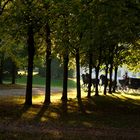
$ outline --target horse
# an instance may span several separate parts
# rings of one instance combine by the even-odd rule
[[[109,79],[107,79],[105,75],[102,74],[100,77],[102,83],[101,84],[102,86],[106,84],[106,82],[108,86]]]
[[[87,88],[89,84],[90,80],[90,75],[88,74],[82,74],[83,86],[84,87],[86,87]],[[91,83],[95,89],[96,84],[99,84],[99,78],[98,80],[94,79],[91,79]]]
[[[102,82],[101,84],[102,86],[106,84],[107,82],[107,87],[109,85],[110,81],[110,79],[106,78],[106,76],[102,74],[100,77],[100,78]],[[112,81],[112,86],[115,86],[115,81]]]

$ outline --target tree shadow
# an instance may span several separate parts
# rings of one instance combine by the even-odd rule
[[[87,114],[86,113],[85,105],[84,107],[82,100],[80,99],[82,98],[78,99],[78,105],[80,110],[83,114]]]
[[[13,119],[20,120],[23,114],[27,112],[31,107],[32,106],[26,105],[25,104],[21,107],[23,108],[16,108],[19,110],[15,112],[17,112],[17,113]]]
[[[34,121],[38,122],[41,121],[42,115],[43,117],[45,113],[49,106],[49,104],[47,105],[44,104],[41,108],[39,112],[38,112],[34,118]]]
[[[62,114],[67,114],[68,109],[68,105],[67,100],[65,101],[66,100],[62,100],[61,105]]]

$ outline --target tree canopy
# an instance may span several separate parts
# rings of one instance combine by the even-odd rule
[[[140,0],[120,0],[116,1],[112,0],[73,0],[69,1],[63,0],[40,0],[42,1],[34,0],[27,0],[23,1],[17,0],[0,0],[0,26],[1,24],[0,33],[0,53],[5,55],[0,55],[1,65],[0,69],[2,72],[2,63],[5,57],[10,57],[19,69],[24,66],[28,67],[30,66],[29,61],[27,66],[27,56],[28,59],[32,57],[32,63],[36,62],[38,66],[44,62],[46,53],[46,65],[49,67],[52,58],[58,58],[64,61],[60,61],[65,65],[64,71],[66,70],[65,77],[67,74],[67,69],[69,69],[70,65],[75,63],[74,58],[79,55],[76,63],[79,63],[79,66],[88,66],[91,55],[92,59],[91,66],[96,69],[106,65],[110,65],[110,67],[119,66],[125,64],[129,65],[130,69],[139,70],[140,68],[140,59],[139,55],[140,45],[140,19]],[[37,60],[35,62],[34,58]]]

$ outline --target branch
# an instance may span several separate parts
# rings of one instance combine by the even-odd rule
[[[7,0],[2,7],[0,5],[0,14],[1,16],[3,12],[6,5],[11,1],[13,0]]]

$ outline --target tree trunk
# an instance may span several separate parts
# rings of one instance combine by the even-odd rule
[[[95,96],[99,96],[98,86],[98,82],[99,70],[99,65],[95,68],[96,76],[96,83],[95,92]]]
[[[16,66],[14,62],[12,62],[12,84],[15,84],[16,80]]]
[[[77,84],[77,98],[80,99],[81,99],[81,93],[80,80],[80,64],[79,60],[80,58],[79,53],[79,49],[76,49],[76,70]]]
[[[90,98],[91,97],[91,93],[92,79],[92,54],[90,52],[89,57],[89,75],[88,79],[89,77],[88,89],[88,93],[87,97]]]
[[[1,54],[0,65],[0,84],[3,84],[3,73],[4,61],[4,53]]]
[[[106,95],[108,83],[108,75],[107,77],[108,73],[108,64],[106,64],[105,75],[105,77],[106,81],[105,79],[104,91],[104,95]]]
[[[46,23],[46,42],[47,46],[46,51],[46,82],[45,97],[44,104],[49,104],[51,101],[50,97],[51,91],[51,46],[50,31],[50,27],[48,23]]]
[[[117,84],[117,76],[118,66],[115,67],[115,72],[113,85],[113,92],[117,91],[116,90]]]
[[[109,72],[110,72],[109,79],[110,83],[109,81],[109,93],[112,94],[112,78],[113,66],[113,58],[111,58],[111,60]]]
[[[67,101],[67,93],[68,79],[68,65],[69,59],[68,50],[66,50],[66,52],[63,57],[63,66],[64,64],[63,69],[63,87],[62,98],[60,98],[64,101]]]
[[[25,104],[28,105],[32,105],[32,88],[33,74],[33,63],[35,50],[34,45],[34,38],[33,27],[31,26],[29,26],[28,31],[28,37],[27,41],[28,49],[28,71],[27,80],[26,93]]]
[[[96,72],[96,85],[95,96],[99,96],[98,85],[99,83],[98,82],[99,80],[98,79],[100,67],[102,56],[102,49],[100,45],[99,52],[99,56],[98,60],[99,60],[98,64],[95,70]]]

